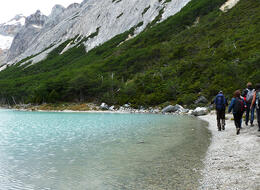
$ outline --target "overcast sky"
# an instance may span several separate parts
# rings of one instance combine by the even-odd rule
[[[0,5],[0,23],[2,23],[8,21],[18,14],[22,14],[26,16],[28,16],[33,13],[37,10],[39,9],[40,11],[46,15],[49,15],[53,6],[56,4],[64,5],[62,6],[66,7],[72,3],[76,2],[80,3],[84,0],[1,0]]]

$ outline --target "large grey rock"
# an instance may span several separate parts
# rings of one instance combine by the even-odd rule
[[[190,0],[173,0],[168,2],[155,0],[126,0],[122,1],[102,0],[86,0],[80,4],[73,4],[64,10],[62,7],[57,6],[45,22],[38,22],[36,23],[42,25],[41,31],[28,31],[28,36],[24,30],[16,38],[16,40],[9,52],[9,65],[16,63],[22,59],[32,55],[40,54],[32,58],[30,61],[36,63],[46,58],[49,52],[51,51],[62,43],[77,36],[79,37],[67,45],[63,52],[77,45],[83,39],[98,31],[96,36],[84,42],[86,52],[97,46],[107,41],[117,35],[124,32],[141,23],[144,25],[135,28],[134,36],[138,34],[144,30],[148,24],[152,22],[159,14],[163,9],[163,13],[160,22],[175,14],[181,10]],[[39,17],[31,17],[29,21],[36,21]],[[53,47],[49,48],[51,44]]]
[[[186,110],[181,106],[177,104],[174,106],[170,105],[166,107],[163,109],[162,108],[162,113],[167,113],[176,112],[179,111],[177,112],[182,112]]]
[[[198,107],[194,110],[193,110],[191,114],[195,116],[200,116],[209,114],[208,113],[208,109],[205,107]]]
[[[109,110],[109,106],[105,103],[103,103],[100,105],[100,109],[103,110]]]
[[[110,106],[109,109],[110,111],[114,111],[115,110],[115,106],[113,105],[114,106]]]
[[[193,103],[198,104],[207,104],[208,102],[208,100],[203,96],[201,96]]]

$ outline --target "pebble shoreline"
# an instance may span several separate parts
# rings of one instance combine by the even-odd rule
[[[231,119],[232,115],[228,114],[227,116],[228,120],[226,122],[226,130],[219,132],[217,129],[216,115],[212,113],[205,116],[200,116],[199,118],[209,123],[208,127],[212,134],[211,144],[207,152],[204,162],[205,167],[202,171],[203,178],[200,182],[200,186],[199,190],[260,190],[260,132],[257,131],[258,127],[257,125],[253,127],[247,126],[246,127],[243,121],[243,127],[241,131],[240,135],[236,135],[234,123]]]

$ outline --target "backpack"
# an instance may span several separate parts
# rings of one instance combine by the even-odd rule
[[[226,105],[225,101],[225,97],[222,95],[217,95],[215,101],[216,106],[216,110],[224,110],[225,108],[225,103]]]
[[[235,113],[243,113],[245,109],[244,103],[242,99],[238,98],[236,98],[235,101],[233,109],[234,114]]]
[[[251,90],[247,89],[248,93],[247,91],[246,100],[248,102],[252,102],[255,90],[253,89]]]
[[[260,102],[260,91],[256,91],[256,108],[259,109],[259,108],[260,104],[259,106]]]

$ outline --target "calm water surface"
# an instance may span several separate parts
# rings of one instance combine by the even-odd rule
[[[197,187],[200,175],[198,170],[203,167],[201,160],[204,156],[209,143],[210,132],[204,127],[205,123],[192,117],[142,114],[115,114],[93,113],[56,113],[22,112],[7,110],[0,110],[0,190],[114,190],[173,189],[193,189]]]

